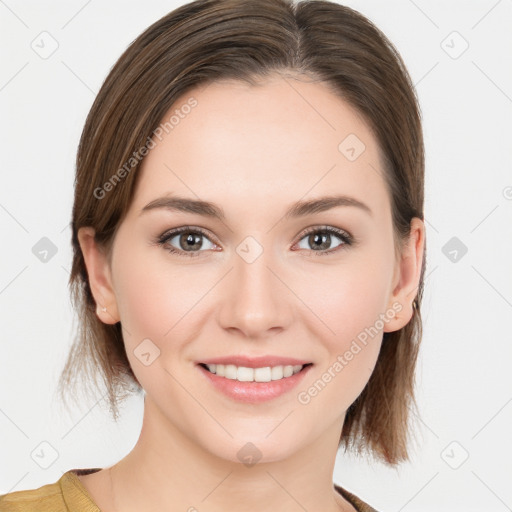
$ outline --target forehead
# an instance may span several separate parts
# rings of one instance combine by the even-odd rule
[[[169,192],[213,201],[226,199],[234,194],[241,201],[271,201],[274,196],[286,204],[306,196],[311,197],[339,192],[353,195],[382,208],[387,199],[381,166],[378,143],[369,127],[358,112],[333,92],[327,84],[290,78],[272,77],[254,86],[238,81],[224,80],[191,90],[181,96],[163,118],[159,137],[153,137],[154,145],[142,162],[134,203],[138,210],[158,195]]]

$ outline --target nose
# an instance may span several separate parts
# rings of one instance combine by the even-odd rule
[[[277,334],[291,325],[293,305],[291,302],[294,295],[286,285],[281,274],[286,273],[280,270],[271,256],[271,251],[265,251],[254,261],[246,260],[238,254],[234,254],[233,261],[233,269],[225,281],[223,293],[224,298],[219,315],[219,320],[222,327],[228,331],[237,332],[250,339],[264,338]]]

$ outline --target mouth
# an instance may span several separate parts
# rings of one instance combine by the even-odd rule
[[[207,385],[232,401],[249,404],[258,404],[266,402],[282,397],[286,397],[305,377],[312,367],[313,363],[290,365],[264,366],[251,367],[247,366],[237,366],[233,364],[207,363],[199,363],[195,365],[206,380]]]
[[[210,373],[225,379],[235,380],[239,382],[250,382],[263,383],[275,381],[279,381],[290,378],[299,373],[304,371],[308,367],[312,366],[312,363],[293,365],[285,365],[269,366],[253,368],[241,366],[237,366],[233,364],[211,364],[199,363],[200,366]]]

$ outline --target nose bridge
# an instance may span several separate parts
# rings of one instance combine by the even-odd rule
[[[262,244],[252,237],[247,237],[236,247],[236,254],[233,254],[233,268],[221,319],[224,328],[237,328],[247,336],[252,337],[263,336],[269,329],[282,328],[288,324],[290,311],[284,288],[274,274],[276,270],[276,261],[270,248],[264,248]]]

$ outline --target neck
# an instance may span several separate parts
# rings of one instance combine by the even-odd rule
[[[266,508],[287,512],[295,512],[301,508],[310,511],[350,511],[355,510],[333,489],[333,473],[339,437],[343,422],[343,418],[310,445],[284,459],[270,462],[258,462],[251,465],[220,458],[205,449],[167,420],[152,401],[145,396],[143,425],[138,441],[130,453],[113,467],[113,495],[116,512],[128,512],[132,510],[180,510],[189,512],[242,510],[246,512],[259,511]]]

